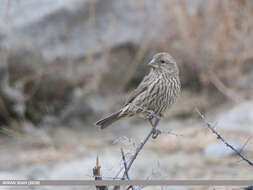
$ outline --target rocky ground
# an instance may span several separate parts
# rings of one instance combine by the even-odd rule
[[[1,142],[0,179],[7,179],[92,179],[92,169],[95,165],[96,157],[98,154],[102,168],[103,176],[108,179],[116,174],[120,167],[120,147],[124,148],[125,152],[132,153],[134,149],[133,143],[137,144],[149,131],[149,124],[140,120],[124,120],[105,130],[101,131],[91,125],[81,128],[59,127],[50,127],[39,129],[28,126],[30,132],[24,135],[20,134],[14,134],[10,139],[9,137],[1,138]],[[161,134],[158,139],[149,141],[138,157],[131,170],[130,175],[132,179],[143,179],[147,178],[156,179],[252,179],[253,175],[251,167],[244,162],[230,150],[217,140],[216,136],[206,129],[203,122],[197,118],[187,119],[177,119],[162,121],[158,127],[163,131],[170,131],[170,134]],[[252,134],[252,127],[248,122],[248,126],[239,126],[230,129],[219,125],[216,130],[220,131],[225,139],[236,147],[242,147],[245,142]],[[244,151],[248,158],[252,160],[253,156],[253,143],[249,141]],[[232,111],[219,114],[219,117],[214,117],[210,114],[210,120],[222,120],[224,126],[226,118]],[[189,187],[175,187],[174,189],[206,189],[206,187],[197,188]],[[146,187],[146,189],[156,189],[152,187]],[[234,111],[240,109],[239,105]],[[227,189],[218,187],[215,189]]]
[[[0,179],[92,179],[92,169],[95,165],[96,156],[98,155],[101,163],[104,179],[114,176],[120,166],[120,147],[124,148],[125,152],[133,153],[133,141],[136,145],[149,131],[148,123],[141,120],[125,120],[104,131],[100,131],[92,125],[102,115],[118,108],[127,93],[136,87],[148,70],[146,64],[157,51],[167,51],[175,57],[179,66],[183,92],[176,104],[165,116],[165,120],[158,126],[165,131],[173,130],[170,134],[161,134],[158,139],[148,141],[130,172],[131,179],[144,179],[148,177],[159,179],[252,179],[253,175],[252,169],[218,141],[215,135],[206,129],[194,110],[196,106],[207,115],[211,121],[218,121],[218,129],[227,141],[240,149],[253,132],[253,111],[252,106],[253,87],[252,46],[253,26],[249,19],[253,14],[251,1],[204,1],[200,0],[184,1],[161,0],[159,4],[154,1],[84,0],[35,0],[15,1],[3,0],[0,4],[0,129],[1,133],[0,140]],[[253,161],[253,144],[250,140],[243,152]],[[214,188],[175,187],[166,189],[212,189]],[[85,188],[67,187],[64,189],[85,189]],[[123,136],[117,143],[112,142]],[[219,187],[216,189],[233,189]]]

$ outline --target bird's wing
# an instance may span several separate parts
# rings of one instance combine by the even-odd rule
[[[150,76],[148,75],[144,77],[142,81],[135,90],[131,92],[127,99],[126,103],[124,104],[126,105],[132,102],[136,97],[147,89],[149,82],[148,82],[150,78]]]

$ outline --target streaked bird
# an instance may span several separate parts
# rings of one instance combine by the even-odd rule
[[[134,91],[130,95],[123,107],[118,111],[112,114],[107,117],[96,122],[96,125],[103,129],[109,126],[116,121],[122,118],[126,117],[130,117],[136,115],[148,118],[152,125],[152,120],[154,115],[162,117],[164,112],[165,112],[175,103],[176,99],[179,95],[181,90],[181,86],[179,76],[179,70],[177,64],[175,60],[172,56],[167,53],[159,53],[153,56],[153,58],[148,64],[151,68],[149,74],[144,77],[142,81]]]

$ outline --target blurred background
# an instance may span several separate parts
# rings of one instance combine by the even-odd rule
[[[96,156],[99,156],[104,177],[114,177],[121,165],[120,147],[130,154],[133,150],[133,144],[137,144],[150,130],[149,122],[136,118],[126,119],[103,131],[98,130],[93,124],[97,120],[120,107],[131,90],[135,88],[149,69],[146,65],[155,53],[162,51],[168,52],[176,59],[179,66],[183,92],[176,104],[165,114],[165,118],[158,127],[166,131],[172,131],[171,134],[162,134],[158,139],[149,141],[136,161],[130,173],[132,179],[188,179],[192,178],[211,179],[252,179],[253,175],[251,168],[217,140],[216,136],[206,129],[195,110],[197,107],[213,123],[217,122],[217,130],[236,147],[240,148],[247,142],[244,152],[249,159],[253,160],[253,142],[247,141],[253,132],[253,19],[253,2],[249,0],[164,0],[157,1],[143,0],[0,0],[0,159],[0,179],[92,179],[92,169],[95,165]],[[172,189],[197,189],[190,187],[178,187]]]

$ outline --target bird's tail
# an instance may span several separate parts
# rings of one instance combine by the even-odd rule
[[[119,111],[114,113],[107,117],[96,122],[95,125],[99,126],[102,130],[103,129],[107,127],[118,120],[124,116],[122,116],[120,115],[121,111],[121,110]]]

